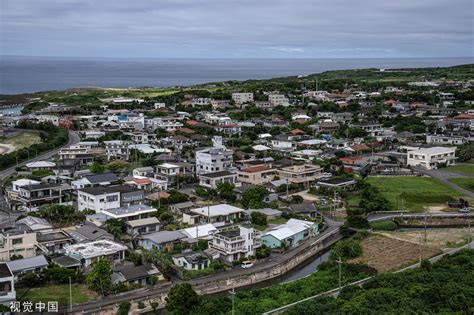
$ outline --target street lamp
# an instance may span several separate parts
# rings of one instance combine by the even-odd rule
[[[337,265],[338,263],[339,279],[339,287],[340,289],[342,285],[341,276],[341,266],[343,262],[341,258],[340,256],[338,260],[336,260]]]

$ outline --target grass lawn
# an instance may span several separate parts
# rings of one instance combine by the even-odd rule
[[[391,203],[394,210],[402,207],[402,198],[403,200],[403,207],[407,210],[413,212],[418,212],[423,211],[425,206],[444,206],[447,202],[456,200],[463,195],[451,188],[431,178],[425,177],[371,177],[367,179],[370,184],[380,189],[383,194]]]
[[[463,188],[474,192],[474,178],[450,178],[449,181],[454,183],[459,186]]]
[[[446,171],[458,173],[466,175],[474,175],[474,164],[471,160],[469,163],[464,164],[460,164],[440,169],[440,171]]]
[[[39,301],[47,303],[47,301],[58,301],[60,306],[64,306],[69,305],[69,284],[63,284],[61,285],[49,285],[42,287],[30,289],[23,297],[24,292],[25,293],[26,289],[18,289],[17,294],[17,298],[22,298],[22,301],[28,301],[39,302]],[[72,284],[72,292],[73,304],[82,303],[95,299],[93,293],[87,289],[86,285]]]

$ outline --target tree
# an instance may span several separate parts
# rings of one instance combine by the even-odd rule
[[[114,218],[107,220],[106,225],[107,231],[113,235],[115,236],[113,237],[119,238],[122,234],[126,232],[126,227],[127,229],[126,223],[122,220]]]
[[[104,296],[110,292],[111,286],[111,280],[112,270],[110,266],[109,261],[105,259],[99,259],[92,264],[92,268],[90,272],[87,276],[86,281],[90,289]]]
[[[291,196],[291,200],[290,198],[291,203],[294,203],[299,204],[304,202],[304,198],[302,196],[298,195],[295,195]]]
[[[457,158],[459,162],[463,162],[468,161],[474,158],[474,144],[463,144],[465,145],[458,146],[457,153],[456,151]]]
[[[362,191],[361,195],[361,199],[359,203],[359,207],[366,215],[372,212],[381,211],[386,211],[390,210],[390,206],[389,202],[380,192],[376,187],[366,184],[365,188]]]
[[[120,303],[119,308],[117,312],[117,315],[127,315],[129,313],[131,305],[131,303],[127,301]]]
[[[222,182],[217,185],[217,192],[220,197],[221,198],[226,200],[229,202],[235,202],[236,198],[236,196],[234,192],[235,186],[234,184],[227,182]]]
[[[334,259],[339,259],[339,257],[343,259],[348,259],[357,257],[361,255],[362,253],[362,248],[358,241],[357,241],[353,239],[347,239],[337,242],[333,247],[331,253],[331,258]]]
[[[166,298],[166,310],[175,314],[184,315],[190,313],[194,307],[198,305],[200,301],[200,298],[189,283],[178,283],[172,287],[168,294]]]
[[[251,213],[251,218],[252,224],[258,225],[261,226],[267,226],[267,215],[263,213],[256,211],[255,211]]]
[[[100,163],[96,161],[90,166],[89,170],[93,173],[104,173],[106,169],[105,166]]]
[[[248,209],[249,208],[254,208],[258,209],[264,207],[264,204],[263,199],[267,196],[269,195],[268,189],[262,186],[258,186],[260,187],[251,188],[247,190],[242,194],[242,198],[241,202],[244,207]]]

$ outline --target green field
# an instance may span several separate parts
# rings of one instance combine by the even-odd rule
[[[474,175],[474,164],[471,160],[469,163],[464,164],[460,164],[444,168],[440,169],[440,171],[446,171],[458,173],[466,175]]]
[[[390,202],[394,210],[402,209],[402,200],[404,209],[413,212],[419,212],[424,210],[428,206],[445,206],[447,202],[456,200],[463,195],[449,187],[431,178],[425,177],[371,177],[366,180],[374,186],[377,187]]]
[[[42,142],[38,133],[27,132],[23,132],[14,136],[6,138],[2,138],[0,142],[2,146],[0,149],[0,154],[10,153],[23,148],[26,148],[34,144]]]
[[[62,285],[48,285],[43,287],[30,289],[24,296],[23,294],[27,291],[24,289],[18,289],[17,294],[17,298],[21,298],[22,301],[28,301],[39,302],[39,301],[47,303],[47,301],[58,301],[60,307],[63,306],[69,305],[69,284],[64,284]],[[93,293],[89,291],[85,285],[72,284],[72,292],[73,304],[84,303],[93,299],[94,299]]]
[[[470,191],[473,191],[474,193],[474,178],[450,178],[449,181],[454,183],[459,186]]]

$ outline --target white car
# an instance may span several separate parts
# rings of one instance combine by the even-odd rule
[[[241,267],[245,269],[247,268],[251,268],[253,265],[254,264],[250,261],[243,261],[241,265]]]

